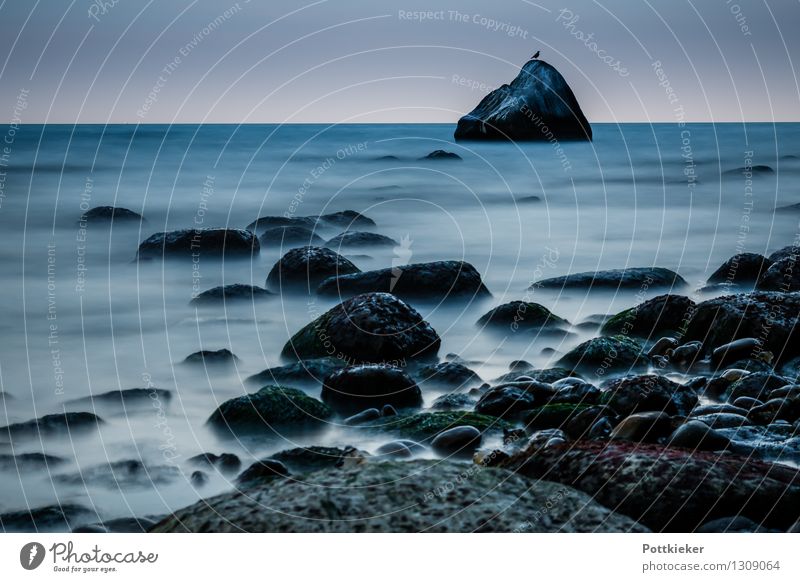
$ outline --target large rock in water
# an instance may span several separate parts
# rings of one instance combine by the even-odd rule
[[[579,442],[535,451],[522,451],[500,465],[532,478],[542,478],[559,482],[587,493],[604,506],[628,516],[655,531],[688,532],[713,519],[732,515],[742,515],[766,526],[786,530],[800,517],[800,473],[795,468],[738,457],[638,443],[622,443]]]
[[[246,257],[259,253],[260,249],[259,241],[252,232],[240,229],[214,228],[205,228],[201,229],[187,229],[156,233],[149,237],[139,245],[137,259],[172,258],[193,259],[197,257],[203,258],[208,257],[214,258],[223,257],[227,258]]]
[[[317,471],[301,478],[278,478],[256,481],[242,490],[226,493],[200,502],[178,511],[152,528],[152,532],[532,532],[643,532],[647,530],[627,517],[611,512],[594,501],[587,495],[571,488],[546,481],[535,481],[495,468],[480,469],[452,461],[419,460],[406,462],[369,462],[346,468]]]
[[[800,293],[755,292],[743,294],[731,295],[710,299],[699,304],[686,330],[685,339],[702,341],[706,352],[740,338],[755,338],[761,341],[762,348],[771,352],[777,361],[784,362],[800,354],[800,326],[797,321],[800,316]]]
[[[361,271],[352,262],[330,249],[313,246],[305,246],[290,250],[277,261],[268,274],[266,285],[268,289],[278,292],[284,287],[306,288],[310,292],[314,290],[320,282],[332,276],[356,273]]]
[[[434,262],[414,264],[347,275],[341,273],[337,276],[323,280],[316,291],[321,295],[346,297],[366,292],[389,292],[400,297],[419,298],[434,301],[440,301],[446,299],[491,297],[490,293],[483,283],[479,272],[471,264],[461,261],[438,261]]]
[[[331,309],[300,330],[287,342],[282,351],[282,357],[294,360],[311,358],[334,357],[349,364],[366,363],[394,363],[408,359],[434,357],[440,348],[441,341],[437,333],[422,317],[418,312],[401,300],[388,293],[366,293],[347,300]]]
[[[592,140],[592,130],[571,89],[561,74],[552,65],[540,60],[531,60],[523,66],[518,76],[509,84],[503,85],[486,96],[475,109],[459,120],[454,136],[456,140],[511,140],[515,141],[534,140]]]
[[[324,380],[321,397],[323,401],[338,412],[352,414],[373,407],[378,409],[388,404],[398,408],[418,407],[422,405],[422,397],[420,389],[412,379],[399,368],[377,364],[346,367],[333,373]]]
[[[692,315],[696,303],[686,296],[667,294],[655,297],[636,306],[616,314],[603,324],[600,332],[605,335],[611,335],[620,333],[633,335],[638,337],[653,338],[658,337],[662,332],[679,330]]]
[[[545,279],[536,282],[528,289],[545,288],[559,289],[564,288],[635,289],[645,290],[655,288],[669,288],[686,286],[687,282],[678,274],[666,268],[654,267],[643,267],[579,273]]]

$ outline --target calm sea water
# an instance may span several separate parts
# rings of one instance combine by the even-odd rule
[[[108,421],[99,432],[64,440],[14,442],[13,453],[43,451],[69,459],[51,473],[70,473],[105,462],[134,458],[160,466],[168,457],[188,475],[187,458],[202,451],[239,453],[244,463],[299,444],[354,445],[370,449],[381,443],[333,426],[322,434],[250,441],[222,440],[205,426],[205,420],[220,402],[253,389],[243,378],[280,363],[278,353],[289,336],[335,302],[301,296],[280,296],[258,305],[196,311],[189,303],[194,292],[230,282],[262,285],[281,250],[265,247],[253,261],[204,262],[198,274],[189,263],[132,262],[138,243],[153,232],[193,226],[244,226],[262,215],[313,215],[352,208],[375,219],[378,232],[406,242],[401,247],[355,252],[352,259],[362,270],[442,259],[464,259],[480,270],[495,299],[479,305],[415,305],[444,339],[441,354],[458,353],[486,380],[505,372],[510,361],[521,358],[543,367],[595,331],[577,327],[564,336],[495,335],[477,330],[475,320],[492,306],[526,296],[527,287],[536,279],[589,270],[654,265],[675,269],[691,283],[686,293],[705,298],[697,290],[712,271],[736,251],[767,253],[791,243],[798,230],[798,215],[774,209],[800,200],[800,124],[594,125],[594,143],[453,144],[451,125],[47,126],[0,127],[6,143],[0,144],[1,306],[0,389],[11,396],[2,400],[1,425],[62,410],[67,401],[94,393],[152,385],[173,391],[173,401],[126,414],[100,414]],[[116,489],[94,485],[64,485],[45,472],[18,473],[0,472],[0,512],[62,501],[94,506],[104,517],[159,514],[232,487],[225,478],[214,474],[206,487],[196,490],[183,478],[166,485]],[[636,293],[551,293],[539,290],[527,296],[574,323],[636,304]],[[144,214],[148,222],[140,227],[90,227],[83,237],[76,224],[84,210],[99,205],[122,206]],[[241,360],[234,369],[216,373],[179,364],[194,350],[230,348]],[[765,164],[776,170],[747,179],[740,173],[724,173],[752,164]],[[437,148],[457,152],[465,161],[419,161]],[[428,392],[427,403],[440,393]]]

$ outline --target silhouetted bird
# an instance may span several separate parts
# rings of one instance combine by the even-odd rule
[[[538,51],[531,57],[532,61],[534,59],[538,59],[539,55],[540,55],[540,51]]]

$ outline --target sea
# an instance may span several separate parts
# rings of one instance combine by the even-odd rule
[[[279,353],[290,336],[338,301],[292,291],[255,304],[197,308],[189,303],[198,292],[223,284],[241,283],[264,286],[267,273],[287,249],[266,245],[252,260],[192,261],[135,261],[137,245],[153,233],[183,228],[212,227],[243,228],[260,216],[311,216],[352,209],[376,221],[373,231],[393,238],[398,245],[344,253],[362,270],[449,259],[468,261],[480,272],[493,297],[482,301],[410,302],[442,337],[441,358],[458,356],[487,382],[503,374],[515,359],[546,368],[574,346],[597,334],[596,321],[661,293],[663,289],[549,291],[535,286],[538,280],[578,272],[653,266],[672,268],[689,283],[680,292],[701,301],[723,291],[703,288],[710,273],[737,252],[768,253],[797,241],[800,195],[800,123],[594,124],[593,142],[479,143],[453,141],[453,124],[305,125],[0,125],[0,392],[0,426],[67,410],[93,410],[72,401],[111,390],[155,387],[172,392],[172,399],[152,398],[145,406],[123,411],[97,411],[106,422],[96,432],[0,443],[0,454],[44,453],[64,458],[63,464],[34,471],[0,468],[0,513],[72,502],[92,508],[102,518],[157,516],[234,487],[233,478],[210,470],[207,484],[191,483],[189,457],[205,452],[237,454],[245,466],[280,450],[304,445],[353,446],[370,452],[386,440],[333,422],[323,432],[230,439],[211,431],[205,422],[220,402],[256,390],[245,378],[282,362]],[[563,333],[494,333],[475,324],[491,307],[519,299],[540,303],[573,325]],[[180,477],[117,485],[92,478],[94,467],[130,459],[151,467],[172,466]],[[81,223],[81,217],[90,207],[121,206],[142,214],[147,221],[133,225]],[[182,363],[195,351],[229,348],[239,360],[224,370]],[[463,159],[423,159],[437,149],[455,153]],[[322,226],[319,235],[328,240],[341,230]],[[426,406],[444,392],[424,389]],[[320,386],[304,386],[308,393],[319,398]]]

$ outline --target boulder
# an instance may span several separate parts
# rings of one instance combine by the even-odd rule
[[[11,438],[23,438],[61,436],[66,436],[72,433],[78,433],[95,429],[104,422],[101,418],[92,413],[86,412],[66,412],[47,415],[42,417],[18,423],[14,423],[4,427],[0,427],[0,435],[6,435]]]
[[[392,238],[377,233],[353,231],[349,231],[340,234],[328,240],[325,246],[337,250],[341,248],[380,247],[395,247],[400,244]]]
[[[757,253],[740,253],[732,257],[726,261],[708,278],[707,283],[712,284],[729,284],[752,283],[758,281],[762,274],[772,265],[773,261]]]
[[[661,441],[673,433],[673,423],[670,415],[663,412],[650,411],[635,413],[622,419],[613,429],[610,435],[611,440],[626,440],[636,442],[646,442],[655,443]]]
[[[668,444],[672,447],[679,447],[691,450],[708,451],[721,451],[726,449],[730,444],[731,440],[699,420],[689,420],[677,428],[670,437]]]
[[[788,258],[782,259],[772,264],[764,273],[757,284],[757,288],[764,291],[795,292],[800,291],[800,261],[798,261],[796,255]]]
[[[505,418],[506,417],[513,418],[528,410],[533,409],[538,400],[532,391],[527,390],[526,387],[513,384],[496,386],[483,394],[475,406],[475,413]]]
[[[633,289],[678,288],[686,286],[687,282],[678,274],[666,268],[652,267],[643,267],[580,273],[546,279],[535,282],[529,289],[543,288],[558,289]]]
[[[772,253],[768,258],[774,263],[781,261],[781,260],[793,258],[795,261],[800,255],[800,245],[791,245],[782,248]]]
[[[491,295],[483,284],[480,274],[471,264],[461,261],[437,261],[437,262],[414,264],[352,274],[341,273],[322,282],[317,289],[318,294],[328,296],[347,297],[362,293],[373,292],[389,292],[400,297],[433,301],[441,301],[447,299],[465,299],[490,297]]]
[[[457,154],[443,150],[439,149],[432,152],[420,158],[420,160],[454,160],[459,161],[463,159]]]
[[[237,455],[229,453],[223,453],[219,455],[212,453],[201,453],[188,459],[189,463],[199,466],[208,467],[213,467],[224,473],[229,473],[238,472],[241,466],[241,461]]]
[[[269,272],[266,282],[267,288],[278,293],[283,287],[294,288],[303,288],[311,292],[325,279],[332,276],[359,273],[360,271],[352,262],[330,249],[312,246],[306,246],[290,250],[278,260]]]
[[[257,301],[263,300],[273,296],[273,293],[261,287],[243,284],[229,284],[231,285],[219,286],[207,290],[200,293],[191,300],[189,304],[197,306],[217,305],[236,302]]]
[[[465,456],[470,457],[481,444],[482,436],[481,432],[473,426],[458,426],[446,430],[438,434],[431,442],[431,446],[433,450],[441,454],[451,456]]]
[[[742,515],[766,526],[786,530],[800,517],[800,474],[796,469],[736,456],[674,448],[651,444],[616,442],[606,443],[587,441],[553,447],[533,454],[518,453],[500,465],[530,477],[553,480],[586,492],[606,507],[628,516],[655,531],[674,532],[690,532],[712,519],[733,515]]]
[[[256,233],[260,233],[272,228],[289,227],[299,227],[313,230],[317,222],[316,217],[273,216],[263,216],[247,225],[246,230]]]
[[[602,326],[601,331],[602,335],[612,335],[621,333],[633,335],[639,337],[654,338],[663,333],[680,330],[682,324],[690,318],[695,307],[695,302],[685,296],[665,294],[646,301],[634,307],[618,313],[606,321]]]
[[[468,394],[448,393],[440,396],[435,399],[431,406],[432,410],[450,411],[453,410],[472,410],[477,402],[476,398]]]
[[[109,206],[99,206],[91,209],[82,216],[80,220],[91,224],[114,223],[118,224],[123,223],[131,224],[136,223],[147,222],[142,215],[126,208]]]
[[[332,373],[324,382],[322,389],[322,400],[337,412],[351,414],[369,408],[380,408],[387,403],[398,408],[414,408],[422,405],[421,391],[414,381],[399,368],[377,364],[347,367]]]
[[[362,456],[367,454],[352,447],[335,447],[309,446],[284,450],[272,455],[272,459],[279,461],[285,465],[292,474],[304,474],[325,469],[330,469],[340,466],[345,458],[350,457],[356,454]]]
[[[386,363],[401,362],[407,359],[434,357],[438,353],[441,341],[437,333],[422,317],[418,312],[396,297],[387,293],[368,293],[346,300],[322,315],[296,333],[283,348],[282,356],[289,359],[301,359],[334,356],[349,363]]]
[[[156,233],[150,236],[139,245],[137,259],[152,259],[171,258],[190,259],[194,261],[204,258],[248,258],[260,252],[260,245],[253,233],[246,230],[219,228],[208,228],[204,229],[187,229]]]
[[[604,390],[600,400],[621,415],[626,416],[638,412],[664,412],[670,415],[688,415],[696,405],[698,400],[697,393],[691,388],[674,382],[663,376],[652,374],[626,376],[609,381],[602,386]]]
[[[396,462],[367,463],[344,469],[315,472],[302,479],[274,479],[257,482],[242,492],[235,491],[204,500],[176,512],[153,527],[152,532],[452,532],[645,532],[645,528],[626,517],[609,511],[584,494],[567,487],[540,480],[535,481],[495,468],[470,471],[468,479],[463,476],[468,469],[464,464],[452,461],[415,460]]]
[[[698,304],[686,330],[686,339],[702,341],[707,351],[741,338],[757,338],[761,343],[763,349],[772,352],[778,361],[782,362],[800,354],[800,335],[798,323],[800,316],[800,293],[753,292],[744,294],[729,295],[712,299]]]
[[[641,368],[646,368],[649,362],[647,357],[642,351],[642,346],[636,341],[626,336],[618,335],[594,338],[582,343],[568,352],[557,362],[557,366],[595,373],[595,375],[603,375],[607,373],[621,371],[628,371]]]
[[[351,210],[342,211],[321,215],[315,218],[319,221],[330,226],[334,226],[348,229],[356,227],[373,227],[377,225],[374,220],[358,212]]]
[[[240,360],[228,349],[224,348],[217,350],[202,350],[192,353],[183,360],[183,363],[188,364],[208,366],[229,366]]]
[[[370,425],[373,429],[394,434],[423,443],[428,443],[438,434],[456,426],[471,426],[484,433],[491,431],[500,432],[504,429],[513,428],[511,424],[495,417],[470,412],[456,411],[438,411],[399,415],[395,417],[383,418]]]
[[[566,320],[555,315],[542,305],[533,302],[513,301],[494,308],[482,316],[476,323],[481,326],[505,327],[512,331],[533,329],[537,330],[549,327],[559,327],[570,324]]]
[[[748,397],[766,401],[771,391],[792,384],[791,380],[780,375],[768,372],[757,372],[746,375],[732,383],[725,394],[727,398],[731,402],[741,397]]]
[[[517,141],[592,140],[592,130],[571,89],[561,74],[552,66],[544,61],[533,59],[525,64],[516,78],[509,84],[505,84],[490,93],[469,113],[459,120],[454,136],[456,140],[508,140]]]
[[[270,429],[287,431],[321,425],[333,415],[331,409],[325,404],[296,389],[279,386],[267,386],[253,394],[244,395],[223,402],[209,418],[208,423],[217,430],[224,430],[236,433],[263,432]]]

